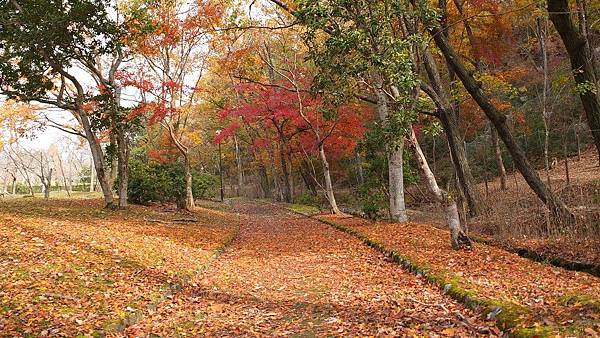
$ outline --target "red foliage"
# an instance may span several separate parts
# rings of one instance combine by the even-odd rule
[[[335,108],[327,107],[321,96],[316,96],[302,89],[299,93],[288,88],[290,84],[278,84],[271,86],[258,84],[244,83],[236,87],[240,99],[236,102],[229,103],[219,114],[221,118],[230,120],[230,124],[215,137],[214,142],[219,142],[235,133],[240,127],[240,121],[259,132],[260,136],[256,138],[253,145],[254,149],[261,149],[276,141],[287,140],[289,146],[293,151],[312,153],[316,152],[320,142],[324,142],[328,156],[334,159],[353,153],[357,141],[365,131],[365,112],[369,112],[366,106],[356,104],[350,104]],[[305,80],[306,86],[309,87],[308,81]],[[328,108],[329,112],[325,113]]]

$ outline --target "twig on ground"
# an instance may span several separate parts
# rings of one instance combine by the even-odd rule
[[[199,220],[193,219],[175,219],[170,221],[166,221],[158,219],[143,218],[145,222],[154,223],[166,224],[167,225],[178,224],[197,223],[198,221]]]

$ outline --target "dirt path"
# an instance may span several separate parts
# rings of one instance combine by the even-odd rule
[[[248,334],[271,336],[375,335],[388,336],[431,334],[445,336],[499,335],[499,331],[493,326],[493,322],[484,322],[473,313],[427,284],[424,280],[406,272],[354,238],[315,221],[298,216],[270,204],[254,202],[236,202],[242,221],[239,237],[221,258],[209,268],[202,279],[167,301],[159,304],[156,311],[127,329],[126,335],[146,335],[150,333],[162,336],[173,336],[175,332],[184,335],[204,335],[215,336]]]

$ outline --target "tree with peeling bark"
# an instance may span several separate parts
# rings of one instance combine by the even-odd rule
[[[420,170],[430,192],[435,198],[436,202],[445,207],[446,218],[447,224],[451,234],[451,244],[454,249],[472,249],[472,244],[471,240],[468,236],[468,232],[465,225],[461,224],[458,207],[456,200],[445,191],[438,186],[437,181],[429,166],[426,158],[420,146],[413,127],[411,128],[408,139],[410,146],[413,150]]]

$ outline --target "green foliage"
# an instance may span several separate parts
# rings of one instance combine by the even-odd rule
[[[386,132],[376,125],[365,133],[365,137],[358,145],[358,149],[364,156],[364,161],[363,165],[364,173],[364,183],[358,188],[358,196],[362,205],[362,211],[370,218],[376,218],[379,212],[385,208],[389,207],[388,200],[388,169],[387,152],[384,145],[385,133]],[[409,152],[404,152],[404,179],[405,185],[412,184],[418,182],[418,173],[414,164],[412,156]]]
[[[0,1],[0,81],[2,93],[12,98],[27,100],[38,98],[52,100],[51,92],[57,89],[54,80],[59,76],[59,72],[67,70],[77,62],[83,63],[88,62],[94,64],[97,57],[112,53],[118,46],[122,31],[110,18],[107,11],[111,2],[103,0],[49,0],[23,0],[18,2],[8,1]],[[63,104],[76,105],[73,98],[63,97]]]
[[[219,178],[216,176],[209,173],[204,172],[194,171],[193,174],[193,185],[192,183],[194,197],[199,199],[203,199],[215,196],[217,189],[219,185]]]
[[[412,57],[413,51],[424,44],[421,34],[402,31],[399,18],[411,13],[409,2],[399,1],[375,1],[361,0],[357,1],[337,0],[324,2],[320,1],[300,0],[295,15],[308,28],[303,38],[309,47],[309,58],[319,69],[314,88],[328,100],[338,103],[353,99],[354,93],[361,82],[367,81],[375,85],[375,78],[380,78],[385,88],[393,86],[398,89],[398,95],[389,101],[390,109],[384,125],[386,144],[393,145],[398,143],[398,135],[402,135],[415,116],[415,88],[419,85]]]
[[[366,183],[359,187],[358,192],[359,200],[360,198],[362,212],[370,219],[377,219],[379,212],[384,209],[388,206],[386,195],[382,191],[375,189],[370,184]]]
[[[297,202],[298,204],[320,208],[321,206],[321,202],[318,196],[313,194],[309,192],[305,192],[298,198]]]
[[[593,83],[589,81],[584,81],[586,82],[577,83],[574,89],[575,93],[579,95],[584,95],[590,93],[596,93],[596,85]]]
[[[166,164],[148,164],[144,162],[136,160],[132,160],[129,165],[128,198],[130,202],[140,204],[147,204],[151,202],[174,202],[182,200],[185,195],[185,177],[182,165],[178,163]],[[194,197],[200,199],[214,196],[218,183],[218,179],[213,175],[202,172],[193,172],[193,189]]]

